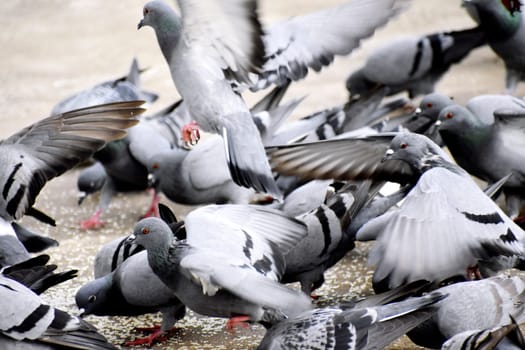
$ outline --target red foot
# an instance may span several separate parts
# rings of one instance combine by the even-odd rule
[[[200,138],[200,133],[198,124],[194,121],[191,122],[183,126],[181,131],[182,133],[181,137],[185,144],[191,146],[196,145]]]
[[[246,329],[250,328],[250,325],[246,322],[250,320],[250,316],[236,316],[231,318],[227,321],[227,322],[225,327],[228,332],[232,334],[235,334],[235,328],[237,327],[241,327]]]
[[[158,194],[155,190],[156,189],[151,189],[147,190],[150,191],[153,195],[151,203],[149,208],[146,213],[142,216],[142,218],[153,217],[158,217],[160,216],[158,210],[158,205],[160,201],[160,198]]]
[[[312,300],[316,300],[320,299],[320,296],[312,293],[311,295],[310,293],[310,297]]]
[[[135,330],[140,332],[151,333],[148,337],[140,338],[136,338],[135,340],[126,342],[124,345],[127,346],[133,346],[146,345],[150,347],[155,343],[161,342],[167,340],[167,334],[161,330],[161,325],[155,325],[151,327],[136,327]]]
[[[90,219],[81,221],[80,224],[81,228],[85,230],[89,230],[98,229],[104,226],[105,222],[101,221],[100,218],[102,211],[103,210],[99,209],[93,215]]]
[[[481,274],[478,267],[476,266],[469,266],[468,268],[467,266],[466,277],[467,275],[467,280],[481,280],[482,278]]]

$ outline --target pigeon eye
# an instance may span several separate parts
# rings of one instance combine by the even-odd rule
[[[145,227],[144,228],[143,227],[141,231],[142,233],[142,234],[146,235],[150,233],[150,232],[149,228]]]
[[[445,116],[446,119],[451,119],[455,116],[454,115],[452,112],[448,112]]]
[[[514,12],[521,12],[521,2],[518,0],[502,0],[502,3],[505,7],[510,13],[512,15],[514,15]]]
[[[144,16],[148,14],[149,14],[150,10],[148,8],[144,8],[143,10],[143,14]]]
[[[427,103],[426,106],[428,108],[432,108],[433,106],[433,104],[431,103]]]
[[[401,149],[406,149],[408,146],[408,144],[406,143],[401,143],[400,146]]]
[[[159,168],[159,164],[157,163],[153,163],[152,168],[154,169],[158,169]]]
[[[90,303],[94,303],[96,300],[96,296],[94,295],[90,295],[88,298],[88,302]]]

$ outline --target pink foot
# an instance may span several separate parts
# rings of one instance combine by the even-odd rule
[[[185,144],[189,146],[191,146],[196,145],[200,138],[200,133],[198,124],[194,121],[191,122],[183,126],[181,131],[182,133],[181,137]]]
[[[153,189],[149,189],[148,191],[153,194],[152,199],[150,206],[147,211],[142,217],[142,218],[153,217],[159,217],[158,205],[160,201],[160,198],[157,192]]]
[[[235,334],[235,328],[237,327],[241,327],[246,329],[250,329],[250,325],[246,322],[250,320],[250,316],[236,316],[231,318],[227,321],[227,322],[225,327],[228,332],[232,334]]]
[[[478,267],[476,266],[469,266],[468,268],[467,266],[467,271],[466,276],[467,274],[467,280],[481,280],[482,278],[481,274]]]
[[[136,338],[135,340],[126,342],[124,345],[127,346],[133,346],[146,345],[149,347],[151,347],[153,343],[165,341],[167,337],[164,332],[160,329],[160,325],[155,327],[147,328],[137,328],[137,330],[142,330],[151,331],[151,334],[149,336],[141,338]]]
[[[101,221],[100,218],[102,211],[103,210],[99,209],[93,215],[90,219],[81,221],[80,224],[81,228],[85,230],[91,230],[98,229],[104,226],[105,222]]]

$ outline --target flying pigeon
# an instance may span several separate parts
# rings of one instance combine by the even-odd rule
[[[410,37],[398,38],[377,49],[369,55],[363,67],[353,72],[346,81],[346,86],[352,96],[365,93],[378,86],[384,85],[388,87],[390,96],[407,90],[410,99],[420,95],[428,94],[433,92],[436,84],[449,69],[452,64],[458,63],[462,60],[474,49],[486,43],[485,32],[482,28],[477,28],[455,31],[434,33],[419,37]]]
[[[143,16],[137,27],[151,26],[155,31],[160,48],[169,66],[173,80],[179,92],[188,104],[192,116],[203,130],[223,135],[225,140],[227,160],[233,181],[244,187],[252,187],[257,191],[267,193],[279,199],[282,197],[273,177],[265,155],[262,142],[250,117],[249,111],[241,96],[234,91],[230,81],[251,84],[254,73],[263,72],[261,81],[268,80],[285,82],[304,77],[309,66],[317,70],[329,63],[335,54],[348,54],[359,45],[360,40],[373,34],[375,29],[384,24],[399,11],[399,2],[392,0],[371,1],[361,0],[290,20],[269,28],[265,37],[257,15],[257,2],[253,0],[230,2],[178,0],[182,15],[177,15],[171,7],[159,0],[154,0],[144,5]],[[186,139],[190,142],[195,141],[195,123],[186,129]],[[282,70],[286,76],[281,80]]]
[[[210,316],[231,318],[226,327],[232,327],[244,321],[260,322],[267,325],[274,323],[285,317],[292,317],[311,308],[310,298],[298,291],[292,290],[278,283],[285,269],[284,255],[306,235],[305,225],[296,220],[287,217],[279,211],[258,206],[236,205],[213,205],[200,208],[189,213],[185,219],[186,240],[179,240],[174,238],[170,228],[163,220],[156,218],[147,218],[138,222],[130,239],[146,248],[150,265],[155,274],[163,281],[188,308],[200,314]]]
[[[510,94],[514,93],[519,82],[525,80],[525,24],[523,18],[522,3],[518,0],[463,0],[464,6],[468,13],[479,25],[485,31],[488,44],[496,54],[503,60],[506,71],[505,85],[506,93]]]
[[[356,178],[369,178],[409,183],[414,186],[398,209],[390,211],[365,224],[356,235],[378,237],[369,255],[369,262],[376,266],[373,281],[378,289],[393,288],[407,282],[422,279],[433,281],[445,279],[456,275],[470,277],[470,269],[475,267],[479,261],[501,256],[523,256],[525,247],[523,245],[524,233],[476,184],[464,170],[452,163],[445,152],[425,136],[412,133],[374,135],[366,138],[334,140],[308,144],[276,147],[269,150],[272,163],[276,171],[291,175],[303,175],[309,178],[332,178],[340,180]]]
[[[0,199],[0,215],[3,227],[10,227],[11,222],[19,219],[26,214],[30,214],[35,211],[33,205],[38,194],[47,181],[61,174],[92,156],[93,152],[104,146],[107,142],[124,137],[127,133],[123,130],[137,124],[136,116],[143,112],[142,101],[129,101],[89,107],[49,117],[21,130],[17,133],[0,142],[0,160],[3,165],[4,172],[0,177],[0,185],[2,192]],[[0,244],[0,259],[3,264],[12,264],[27,259],[27,255],[22,253],[26,250],[17,239],[13,244],[11,239],[12,244]],[[13,256],[12,250],[23,252]],[[8,228],[1,231],[4,235]]]
[[[525,202],[525,159],[521,151],[525,146],[525,117],[525,101],[508,95],[482,95],[470,99],[465,107],[456,104],[448,106],[440,112],[438,120],[438,130],[444,142],[457,163],[470,174],[490,183],[495,182],[507,174],[512,173],[511,178],[504,183],[503,189],[506,199],[506,212],[513,218],[518,217]]]

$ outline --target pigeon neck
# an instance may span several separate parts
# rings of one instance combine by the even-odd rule
[[[168,13],[164,16],[160,22],[155,28],[156,36],[163,55],[168,63],[168,65],[171,61],[173,52],[180,39],[182,27],[180,19],[177,14],[173,13]]]
[[[496,10],[492,9],[479,8],[478,11],[480,20],[480,24],[487,34],[488,41],[507,39],[517,32],[520,26],[522,14],[516,11],[511,14],[507,9],[501,8]]]

